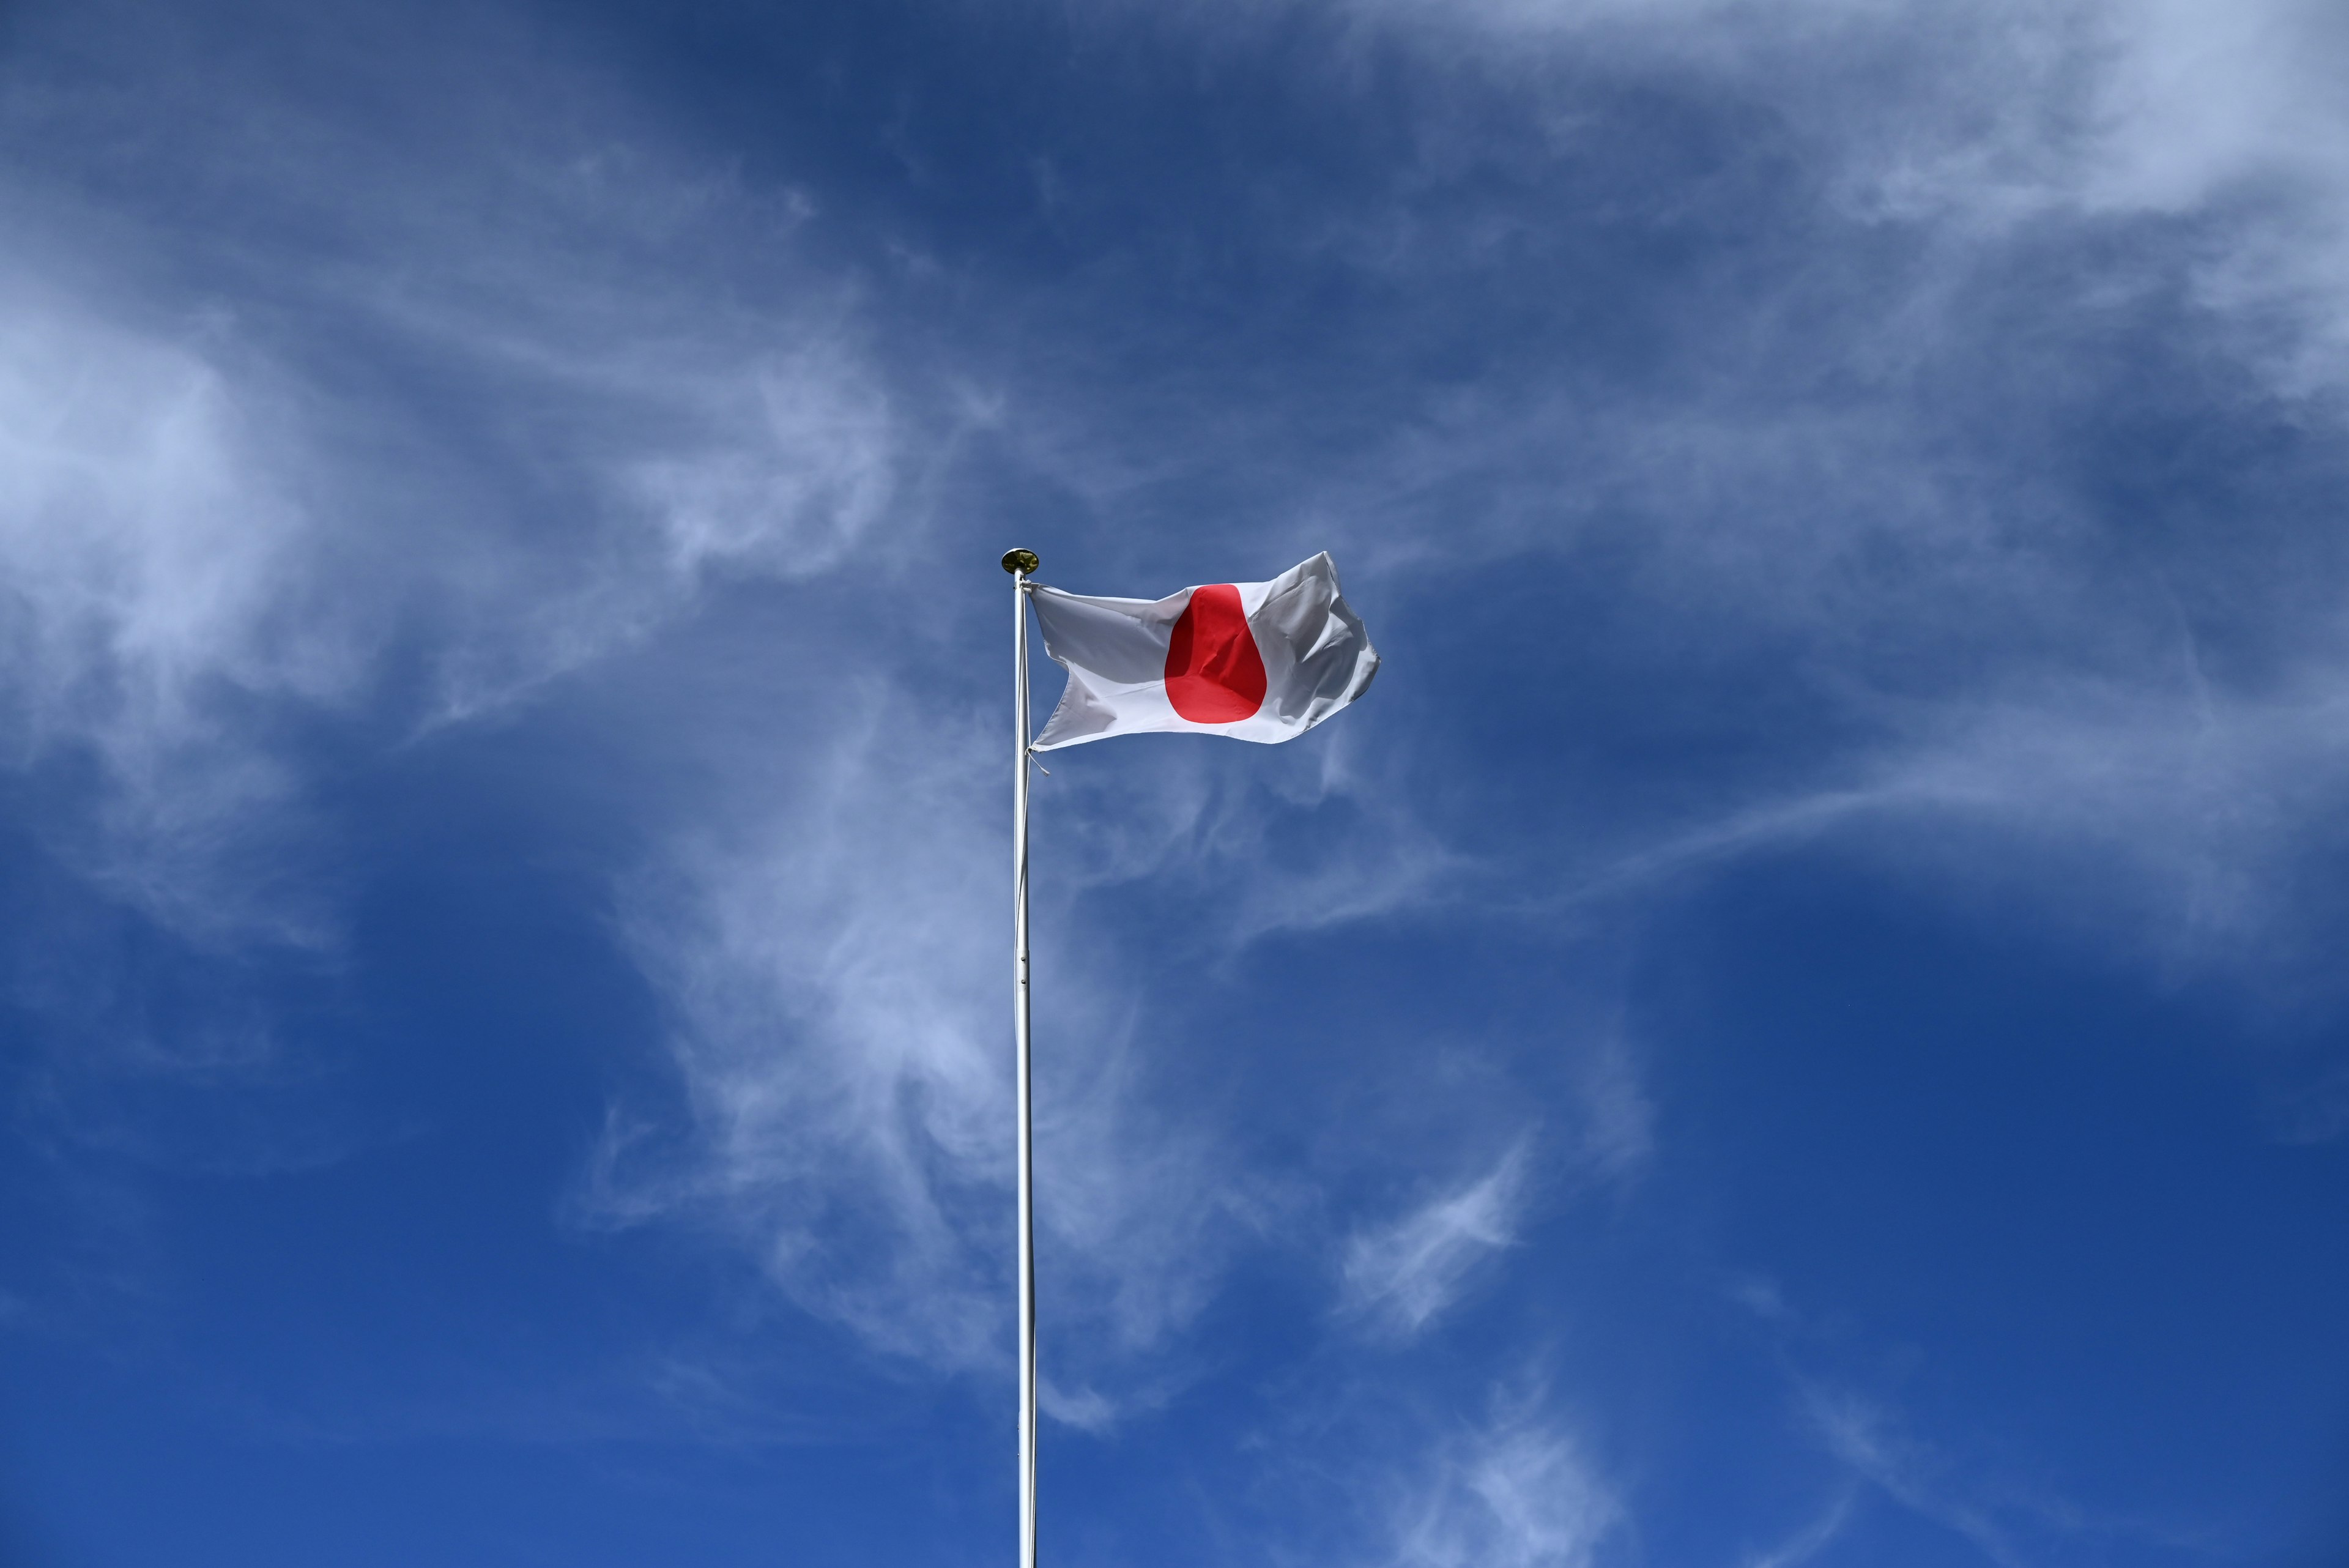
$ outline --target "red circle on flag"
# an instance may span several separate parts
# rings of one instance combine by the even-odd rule
[[[1237,586],[1226,584],[1196,587],[1172,631],[1165,668],[1165,686],[1170,701],[1179,716],[1194,723],[1231,723],[1257,713],[1268,690],[1268,674],[1243,610]]]

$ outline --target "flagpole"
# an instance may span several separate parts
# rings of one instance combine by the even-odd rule
[[[1014,659],[1016,711],[1013,848],[1015,948],[1014,963],[1017,1127],[1018,1291],[1020,1403],[1019,1423],[1020,1568],[1036,1568],[1037,1346],[1033,1255],[1028,843],[1030,743],[1027,611],[1028,578],[1041,564],[1032,550],[1014,549],[1002,556],[1002,566],[1013,576],[1015,620]]]

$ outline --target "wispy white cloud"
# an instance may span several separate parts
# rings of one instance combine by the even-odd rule
[[[2305,0],[2270,0],[2217,8],[2171,1],[2107,3],[2079,5],[2063,33],[2039,32],[2049,67],[2034,74],[2037,92],[2073,95],[2048,107],[2075,129],[2073,137],[2041,152],[2035,197],[2086,215],[2147,215],[2193,223],[2191,275],[2199,302],[2233,325],[2236,347],[2292,395],[2343,389],[2349,369],[2349,118],[2326,66],[2349,40],[2339,8]],[[1962,172],[1939,179],[1946,198],[1977,202]],[[2015,18],[2016,33],[2028,39],[2033,31],[2027,10]],[[2030,150],[2012,143],[1999,151],[2016,162]]]
[[[1577,1088],[1580,1116],[1575,1156],[1582,1170],[1599,1183],[1623,1185],[1634,1179],[1653,1158],[1656,1147],[1655,1107],[1640,1078],[1630,1044],[1619,1032],[1608,1033],[1585,1055]]]
[[[1842,1387],[1797,1379],[1802,1424],[1856,1480],[1902,1509],[1968,1542],[1983,1558],[2002,1567],[2079,1556],[2084,1549],[2110,1550],[2114,1543],[2129,1542],[2196,1556],[2224,1555],[2209,1527],[2185,1527],[2159,1517],[2160,1511],[2117,1512],[2084,1506],[2053,1489],[2043,1468],[2023,1478],[1987,1476],[1961,1461],[1961,1448],[1920,1438],[1893,1405]]]
[[[1500,371],[1381,407],[1379,437],[1340,461],[1300,437],[1311,471],[1269,440],[1246,449],[1271,528],[1340,526],[1361,539],[1349,567],[1386,582],[1533,569],[1605,578],[1626,629],[1593,634],[1594,651],[1655,682],[1692,731],[1750,741],[1736,763],[1630,801],[1621,790],[1577,820],[1557,878],[1576,892],[1633,892],[1755,850],[1820,839],[1973,888],[2000,878],[2043,910],[2180,965],[2304,973],[2324,889],[2301,868],[2330,850],[2349,789],[2335,737],[2349,670],[2319,479],[2338,464],[2349,324],[2349,117],[2323,74],[2342,27],[2335,6],[2271,0],[2230,9],[2109,3],[1942,8],[1900,4],[1340,4],[1315,6],[1409,51],[1423,72],[1410,148],[1376,201],[1301,218],[1296,242],[1403,291],[1509,273],[1444,199],[1470,169],[1506,168],[1533,187],[1603,155],[1606,84],[1630,79],[1750,115],[1770,146],[1771,218],[1800,232],[1803,264],[1672,303],[1686,336],[1662,331],[1636,386],[1580,371]],[[2157,524],[2095,483],[2089,445],[2169,377],[2306,457],[2295,487],[2185,502]],[[1775,733],[1747,731],[1754,711],[1711,712],[1720,665],[1748,656],[1774,673]],[[1379,884],[1428,899],[1475,880],[1438,826],[1411,878]],[[1118,454],[1089,472],[1098,492],[1147,487]],[[1055,449],[1118,451],[1117,441],[1059,434]],[[1495,219],[1525,237],[1549,231],[1522,210]],[[1230,451],[1217,410],[1195,422]],[[1348,91],[1338,67],[1316,89]]]
[[[688,388],[700,400],[709,445],[700,451],[639,458],[626,472],[657,516],[667,539],[673,569],[685,576],[715,567],[801,579],[830,569],[880,521],[898,495],[900,422],[875,372],[836,342],[823,342],[771,364],[750,366],[737,382]]]
[[[1344,1309],[1394,1335],[1415,1336],[1458,1299],[1477,1266],[1515,1241],[1521,1210],[1529,1144],[1520,1139],[1482,1177],[1381,1225],[1357,1231],[1347,1245],[1343,1267]]]
[[[1587,1568],[1626,1517],[1621,1501],[1568,1429],[1537,1414],[1537,1402],[1521,1395],[1501,1401],[1485,1425],[1439,1444],[1413,1477],[1400,1484],[1389,1562],[1400,1568]]]
[[[1841,1535],[1853,1514],[1857,1497],[1857,1490],[1847,1487],[1838,1491],[1819,1514],[1779,1544],[1744,1559],[1744,1568],[1794,1568],[1816,1557]]]
[[[1496,0],[1444,7],[1354,0],[1343,8],[1516,80],[1568,61],[1690,75],[1766,107],[1806,142],[1854,213],[1920,225],[1962,247],[2036,222],[2147,219],[2189,225],[2163,242],[2186,262],[2200,303],[2233,325],[2236,347],[2292,394],[2344,389],[2349,359],[2349,113],[2330,80],[2349,25],[2323,0],[2261,0],[2218,8],[2181,0],[2076,0],[2053,6],[2001,3],[1954,10],[1897,0],[1815,0],[1769,7],[1723,0],[1637,5],[1609,0]]]
[[[1118,1404],[1090,1386],[1069,1390],[1040,1376],[1038,1397],[1039,1407],[1047,1418],[1099,1436],[1114,1428],[1121,1413]]]
[[[1926,1447],[1899,1433],[1887,1412],[1857,1396],[1810,1386],[1803,1391],[1806,1418],[1832,1455],[1893,1501],[1962,1537],[1999,1568],[2013,1568],[2022,1561],[2009,1530],[1949,1485],[1946,1463]]]
[[[1767,1276],[1745,1275],[1724,1282],[1727,1298],[1751,1314],[1775,1342],[1793,1391],[1795,1428],[1841,1466],[1846,1480],[1815,1519],[1775,1546],[1747,1557],[1749,1568],[1807,1562],[1841,1539],[1870,1493],[1963,1542],[1999,1568],[2077,1557],[2083,1549],[2127,1541],[2203,1556],[2212,1552],[2214,1539],[2207,1528],[2182,1527],[2152,1512],[2116,1512],[2082,1505],[2057,1490],[2045,1462],[1987,1469],[1980,1460],[1980,1431],[1953,1428],[1928,1437],[1895,1401],[1798,1370],[1798,1347],[1818,1349],[1847,1339],[1849,1324],[1800,1311]]]
[[[2294,867],[2339,846],[2333,813],[2349,799],[2349,745],[2341,722],[2349,671],[2320,669],[2260,694],[2229,695],[2179,684],[2166,691],[2084,677],[1985,700],[1937,704],[1838,763],[1820,759],[1840,777],[1656,836],[1575,877],[1564,896],[1570,903],[1640,897],[1739,857],[1806,845],[1869,858],[1894,874],[1929,877],[1968,896],[2030,897],[2035,918],[2130,946],[2185,970],[2214,968],[2276,978],[2310,977],[2323,966],[2308,932],[2324,929],[2332,908]]]
[[[0,282],[0,585],[9,601],[8,741],[20,766],[81,757],[98,768],[97,803],[59,843],[111,889],[186,934],[322,941],[334,925],[331,891],[300,861],[309,784],[283,729],[290,712],[385,715],[373,702],[398,654],[425,674],[422,700],[393,722],[429,726],[483,715],[677,620],[713,578],[812,576],[881,524],[918,522],[905,490],[907,400],[867,351],[852,288],[791,256],[810,210],[681,162],[612,82],[580,64],[535,73],[529,90],[577,112],[576,133],[519,145],[475,140],[513,89],[450,67],[426,122],[392,133],[369,119],[409,114],[415,94],[384,89],[406,57],[319,45],[318,68],[351,89],[323,102],[272,82],[234,91],[244,58],[200,24],[167,41],[123,27],[77,91],[9,92],[11,136],[57,154],[22,162],[0,189],[12,225],[39,239]],[[756,239],[767,275],[757,298],[660,260],[664,252]],[[129,172],[104,166],[113,141],[88,130],[128,91],[159,133]],[[349,371],[349,356],[368,351],[432,367],[429,396]],[[216,210],[200,225],[174,223],[179,193],[202,187]],[[128,179],[150,196],[109,204],[89,192]],[[275,246],[219,246],[221,230],[278,234]],[[45,14],[36,34],[73,24]]]
[[[630,1145],[630,1125],[617,1128],[588,1206],[608,1220],[694,1216],[742,1238],[792,1298],[886,1352],[948,1369],[999,1369],[1009,1353],[1010,1192],[1007,843],[1002,735],[977,716],[946,711],[876,678],[840,713],[812,717],[762,765],[737,753],[695,827],[663,846],[622,897],[627,939],[676,1011],[672,1047],[693,1117],[682,1138]],[[1115,1002],[1112,981],[1065,961],[1075,890],[1039,887],[1038,967],[1051,979],[1039,1011],[1039,1217],[1047,1310],[1071,1331],[1052,1367],[1059,1417],[1097,1428],[1153,1388],[1152,1358],[1205,1303],[1235,1251],[1283,1204],[1275,1183],[1223,1153],[1213,1128],[1153,1104],[1133,1021]]]
[[[1009,1082],[984,999],[1001,990],[1002,877],[991,848],[1001,836],[975,809],[996,752],[975,724],[938,722],[868,684],[869,713],[835,731],[771,815],[719,819],[675,846],[623,896],[628,940],[678,1013],[674,1044],[695,1122],[683,1163],[647,1171],[618,1143],[596,1200],[617,1218],[694,1207],[743,1231],[774,1278],[812,1310],[848,1323],[887,1349],[963,1366],[988,1364],[999,1353],[1004,1272],[996,1234],[1007,1224]]]
[[[254,818],[270,815],[281,838],[297,783],[282,759],[240,739],[232,709],[238,697],[311,702],[335,700],[351,687],[366,646],[354,628],[305,615],[322,567],[295,472],[272,452],[293,427],[286,393],[208,348],[200,330],[180,342],[123,327],[59,290],[17,274],[0,278],[0,591],[9,606],[5,690],[11,759],[21,768],[59,756],[95,762],[100,784],[93,812],[55,827],[57,846],[113,893],[203,939],[264,932],[287,940],[315,940],[321,911],[290,892]],[[233,881],[212,874],[223,860],[239,868]]]

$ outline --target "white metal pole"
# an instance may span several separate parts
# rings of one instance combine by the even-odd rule
[[[1030,1100],[1030,1041],[1028,842],[1030,744],[1027,610],[1028,577],[1041,564],[1034,552],[1015,548],[1001,562],[1014,579],[1016,719],[1014,805],[1015,1029],[1017,1097],[1018,1295],[1020,1400],[1019,1415],[1020,1568],[1036,1568],[1037,1350],[1032,1209],[1032,1131]]]

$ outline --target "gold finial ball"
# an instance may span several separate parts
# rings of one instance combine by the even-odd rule
[[[1006,553],[1000,560],[1005,572],[1015,574],[1033,574],[1040,566],[1040,559],[1033,551],[1023,548],[1015,548]]]

